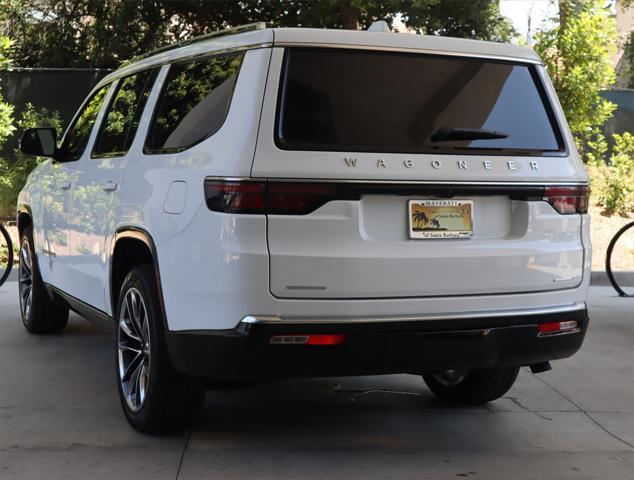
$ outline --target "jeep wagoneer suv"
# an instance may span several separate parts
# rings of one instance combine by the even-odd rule
[[[500,397],[511,387],[522,365],[536,372],[548,370],[550,360],[571,356],[581,345],[588,325],[586,306],[590,258],[586,175],[543,64],[533,51],[518,46],[448,38],[377,32],[263,28],[259,24],[230,35],[213,35],[142,57],[102,79],[81,107],[60,142],[50,128],[27,130],[21,144],[25,153],[52,157],[33,172],[19,198],[18,222],[21,239],[19,290],[23,324],[32,333],[60,332],[66,324],[69,310],[115,324],[116,376],[125,417],[140,431],[157,431],[177,427],[196,411],[206,387],[299,376],[341,376],[399,373],[419,374],[438,397],[446,402],[483,403]]]

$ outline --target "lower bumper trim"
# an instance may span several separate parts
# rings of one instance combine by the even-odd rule
[[[243,323],[236,330],[226,331],[166,332],[166,341],[173,367],[182,373],[215,381],[256,381],[292,377],[344,376],[407,373],[418,374],[453,369],[470,369],[530,365],[571,356],[581,347],[589,322],[585,307],[581,309],[570,309],[547,313],[450,319],[410,320],[375,322],[281,323],[277,322]],[[345,335],[345,342],[337,345],[272,344],[270,339],[276,336]],[[576,320],[580,331],[564,335],[539,337],[539,323]]]

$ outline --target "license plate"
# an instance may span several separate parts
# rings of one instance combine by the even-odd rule
[[[408,204],[409,230],[409,236],[413,239],[445,239],[470,238],[473,233],[473,200],[436,200],[422,199],[420,200],[410,200]]]

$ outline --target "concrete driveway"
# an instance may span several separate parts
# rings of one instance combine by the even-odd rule
[[[129,427],[120,412],[114,378],[112,338],[108,332],[73,315],[64,335],[44,337],[28,335],[20,325],[15,282],[0,288],[0,478],[47,479],[296,479],[505,479],[634,479],[634,299],[618,299],[608,287],[591,288],[591,327],[585,346],[575,357],[554,363],[554,370],[534,377],[525,369],[508,396],[483,408],[448,409],[438,405],[419,378],[405,375],[364,378],[342,378],[287,381],[231,392],[209,392],[205,408],[192,430],[176,436],[152,437],[138,434]]]

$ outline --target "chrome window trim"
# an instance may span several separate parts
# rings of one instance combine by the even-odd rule
[[[506,56],[502,56],[491,54],[440,50],[420,48],[396,47],[379,46],[358,44],[325,43],[305,42],[297,42],[287,41],[281,42],[273,41],[273,47],[309,47],[332,48],[383,51],[390,52],[421,53],[422,54],[441,55],[463,57],[508,61],[516,63],[527,63],[537,65],[544,65],[544,63],[540,60],[523,57]]]
[[[330,317],[288,317],[257,315],[247,315],[241,319],[240,325],[267,324],[279,325],[294,324],[345,324],[368,323],[413,322],[439,320],[451,320],[506,317],[507,316],[523,316],[562,313],[579,311],[587,309],[585,301],[568,305],[527,309],[520,309],[485,311],[441,314],[428,314],[409,316],[363,317],[336,318]]]

